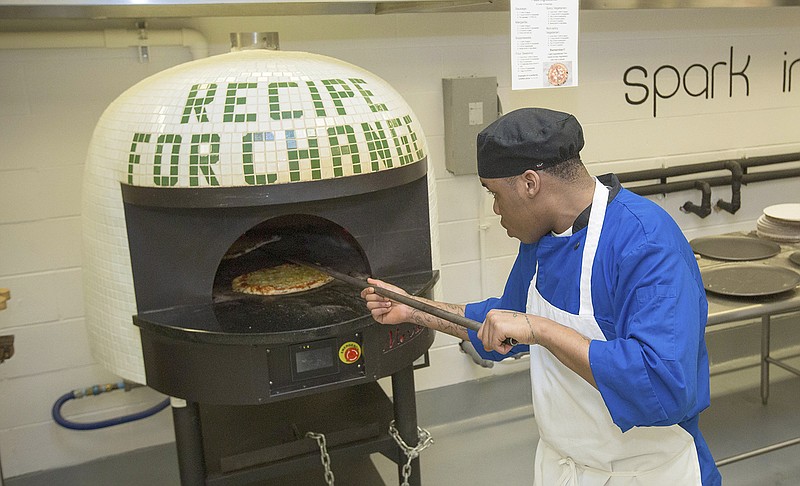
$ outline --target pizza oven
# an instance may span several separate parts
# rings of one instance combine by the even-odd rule
[[[285,295],[250,295],[232,290],[235,277],[292,261],[308,262],[359,278],[374,276],[394,283],[417,295],[430,295],[438,276],[432,262],[430,193],[424,135],[410,108],[388,84],[360,68],[323,56],[263,49],[236,49],[230,53],[181,65],[140,82],[111,105],[98,123],[87,163],[84,200],[87,320],[97,358],[118,374],[131,361],[114,354],[141,352],[145,384],[172,397],[182,484],[240,484],[291,475],[302,484],[324,482],[317,443],[304,437],[306,432],[327,434],[330,455],[368,482],[368,453],[380,452],[401,465],[406,460],[388,430],[392,420],[407,444],[417,443],[413,369],[425,365],[434,332],[415,325],[382,326],[373,321],[357,288],[337,280],[313,289]],[[393,400],[389,400],[376,381],[391,376]],[[115,314],[128,317],[114,329]],[[418,460],[411,482],[419,484]],[[130,337],[131,328],[138,330],[138,343]],[[256,42],[272,38],[255,34]],[[133,351],[123,349],[133,340]]]
[[[234,277],[294,259],[319,264],[357,277],[378,276],[420,294],[430,290],[436,278],[431,266],[425,163],[418,163],[392,171],[361,176],[358,185],[338,180],[292,184],[291,191],[273,190],[282,186],[207,191],[183,197],[189,189],[165,190],[122,185],[137,309],[133,321],[140,329],[148,385],[166,394],[201,403],[228,404],[258,404],[388,376],[422,356],[431,344],[432,333],[416,326],[381,327],[371,319],[357,288],[336,280],[320,288],[287,295],[265,296],[244,294],[231,289]],[[351,342],[357,346],[359,358],[353,362],[338,357]],[[245,368],[257,369],[258,373],[240,373]]]

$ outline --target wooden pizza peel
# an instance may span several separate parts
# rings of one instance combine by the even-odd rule
[[[290,258],[285,258],[286,261],[299,265],[314,269],[327,274],[336,279],[355,287],[362,289],[370,287],[374,289],[375,293],[392,300],[402,303],[411,307],[460,326],[477,332],[482,325],[482,323],[454,313],[447,311],[405,295],[368,283],[366,279],[359,278],[322,266],[303,261]],[[507,338],[503,343],[513,346],[519,343],[513,338]]]

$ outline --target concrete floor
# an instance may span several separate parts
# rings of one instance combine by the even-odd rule
[[[494,484],[521,485],[532,484],[532,463],[536,437],[535,426],[530,407],[523,407],[464,421],[429,428],[436,443],[421,455],[423,483],[433,485],[477,485]],[[772,386],[769,405],[763,407],[757,389],[720,396],[712,401],[712,405],[701,417],[701,428],[717,461],[761,447],[800,437],[800,379],[778,382]],[[720,467],[725,486],[800,486],[800,444],[777,451]],[[379,469],[387,484],[396,484],[394,465],[386,461]]]
[[[421,424],[427,415],[435,425],[427,427],[436,443],[421,454],[423,484],[437,486],[494,484],[523,485],[532,483],[532,462],[536,440],[535,426],[530,406],[520,406],[493,413],[482,413],[478,416],[436,424],[436,414],[445,414],[456,407],[442,407],[443,399],[439,396],[431,402],[421,395],[418,401]],[[762,406],[758,386],[758,370],[753,368],[712,377],[712,405],[701,417],[701,428],[717,461],[754,449],[800,437],[800,380],[773,370],[769,405]],[[179,485],[174,444],[142,450],[73,467],[7,479],[5,486],[163,486]],[[800,444],[784,449],[724,466],[721,470],[725,486],[800,486]],[[381,455],[372,455],[373,462],[384,484],[397,484],[397,466]],[[477,384],[483,390],[499,384]],[[524,380],[527,376],[502,378],[508,380]],[[491,408],[492,404],[479,403],[478,408]],[[790,364],[798,367],[800,359],[794,358]],[[332,467],[335,474],[338,465],[334,462]],[[478,393],[478,403],[485,399]]]

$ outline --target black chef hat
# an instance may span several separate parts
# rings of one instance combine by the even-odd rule
[[[497,119],[477,135],[477,153],[478,173],[481,178],[495,178],[516,176],[530,169],[537,170],[553,166],[577,156],[584,145],[582,128],[576,118],[570,114],[541,108],[523,108],[511,112]]]

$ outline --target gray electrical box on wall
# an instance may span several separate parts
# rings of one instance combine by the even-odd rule
[[[492,122],[497,119],[498,110],[496,77],[473,77],[469,78],[443,78],[443,99],[445,131],[445,164],[448,171],[456,175],[473,174],[477,173],[476,147],[476,138],[478,133]]]

